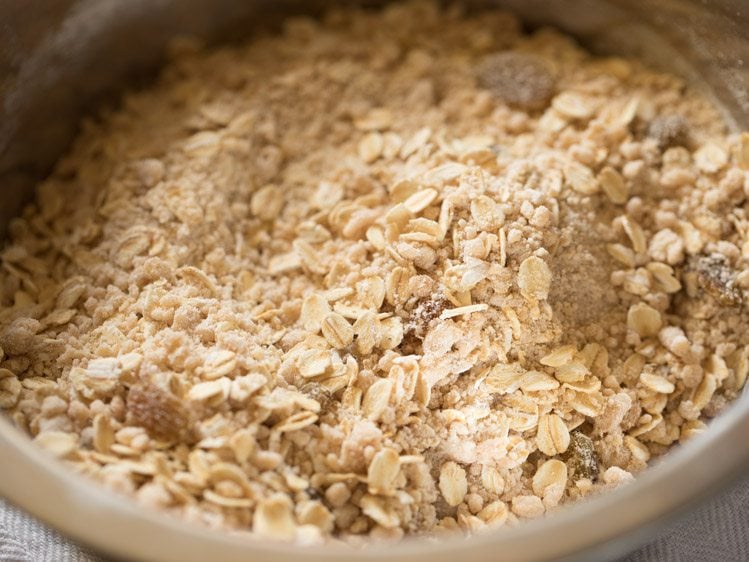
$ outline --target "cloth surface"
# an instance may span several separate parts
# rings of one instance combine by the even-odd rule
[[[671,527],[653,542],[618,561],[619,562],[745,562],[749,560],[749,480],[713,500]],[[27,515],[0,500],[0,562],[107,562],[92,553],[68,541]]]

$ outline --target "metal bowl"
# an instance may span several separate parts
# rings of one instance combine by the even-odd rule
[[[288,11],[313,12],[332,2],[292,0],[48,0],[44,2],[0,2],[0,176],[0,233],[32,194],[34,182],[44,175],[73,137],[80,117],[97,105],[114,100],[118,90],[148,78],[158,65],[166,42],[175,34],[188,32],[216,42],[244,36],[254,27],[270,28]],[[600,560],[618,557],[653,536],[661,526],[734,481],[749,464],[745,436],[749,429],[749,398],[743,396],[711,424],[707,432],[674,451],[626,487],[560,510],[549,517],[468,539],[454,538],[438,541],[411,540],[357,552],[359,559],[401,561],[522,561],[555,559]],[[5,419],[0,417],[1,495],[63,533],[105,553],[125,559],[190,562],[214,559],[228,562],[252,560],[321,562],[351,558],[351,551],[328,547],[293,547],[253,541],[198,528],[142,508],[91,483],[48,458]],[[573,34],[594,51],[638,55],[656,66],[677,72],[715,97],[736,128],[749,128],[749,2],[741,0],[546,0],[500,0],[492,3],[512,9],[531,25],[552,24]]]

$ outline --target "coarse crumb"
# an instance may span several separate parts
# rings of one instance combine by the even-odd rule
[[[239,47],[176,49],[155,86],[126,96],[121,108],[85,122],[73,148],[39,187],[37,201],[12,223],[0,274],[0,404],[39,444],[77,470],[146,505],[212,527],[299,542],[381,540],[462,530],[470,534],[547,513],[566,503],[628,481],[652,459],[699,432],[743,387],[749,368],[747,318],[749,135],[728,134],[717,110],[678,78],[649,70],[637,61],[590,56],[565,35],[545,29],[526,36],[515,18],[499,10],[468,15],[427,2],[409,2],[374,11],[333,9],[321,20],[290,18],[279,35],[259,37]]]

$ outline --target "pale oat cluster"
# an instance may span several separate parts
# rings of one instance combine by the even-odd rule
[[[282,34],[210,51],[183,40],[155,86],[126,96],[120,109],[86,122],[74,147],[38,189],[38,200],[12,223],[0,274],[0,406],[41,445],[74,469],[148,505],[210,526],[282,540],[358,542],[456,530],[472,533],[544,514],[557,506],[628,481],[652,459],[699,432],[741,389],[747,377],[749,135],[728,135],[716,109],[676,77],[652,72],[635,61],[590,56],[567,37],[546,29],[525,36],[513,16],[497,11],[468,15],[427,2],[410,2],[372,13],[342,8],[321,20],[289,19]]]

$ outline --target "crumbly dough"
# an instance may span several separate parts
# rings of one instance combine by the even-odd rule
[[[120,108],[86,121],[72,149],[38,188],[38,198],[11,226],[0,273],[0,406],[39,443],[74,469],[148,505],[209,526],[281,540],[358,542],[456,530],[472,533],[553,511],[557,506],[628,481],[652,459],[694,435],[740,391],[747,376],[749,135],[728,134],[718,111],[677,77],[653,72],[634,60],[593,57],[560,33],[545,28],[526,36],[513,16],[495,10],[473,15],[413,1],[376,12],[343,8],[320,19],[290,18],[279,35],[256,38],[244,45],[209,49],[181,40],[156,85],[125,96]]]

